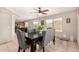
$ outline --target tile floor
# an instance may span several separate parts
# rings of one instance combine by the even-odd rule
[[[77,43],[76,42],[68,41],[60,40],[56,38],[56,44],[54,46],[52,42],[49,43],[48,46],[45,47],[45,51],[48,52],[78,52],[79,51],[79,47]],[[1,45],[0,46],[0,52],[17,52],[18,48],[18,46],[17,39],[14,39],[9,42]],[[36,52],[42,52],[42,48],[40,51],[38,46]],[[28,52],[31,50],[29,49],[27,50],[25,51]]]

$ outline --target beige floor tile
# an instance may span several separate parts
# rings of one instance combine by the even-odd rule
[[[52,42],[47,46],[45,47],[45,51],[48,52],[78,52],[79,51],[79,47],[77,43],[75,42],[67,41],[56,39],[56,44],[54,46]],[[15,37],[15,39],[5,44],[1,45],[0,46],[0,52],[17,52],[18,48],[18,43],[16,39]],[[42,48],[41,51],[38,46],[36,52],[42,52]],[[30,52],[30,48],[26,50],[26,52]]]

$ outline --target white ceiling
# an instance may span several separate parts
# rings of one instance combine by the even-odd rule
[[[19,16],[18,19],[20,20],[24,20],[36,18],[38,17],[36,11],[37,10],[33,10],[38,8],[36,7],[8,7],[6,8],[13,12]],[[48,10],[47,15],[42,15],[40,16],[44,16],[56,14],[69,11],[74,10],[76,9],[73,7],[42,7],[42,9],[48,9],[49,11]]]

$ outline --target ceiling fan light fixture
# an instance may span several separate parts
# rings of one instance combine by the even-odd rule
[[[38,12],[38,16],[41,16],[43,14],[39,13]]]

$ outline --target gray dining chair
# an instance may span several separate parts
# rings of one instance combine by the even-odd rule
[[[49,45],[47,44],[51,42],[49,41],[53,41],[54,45],[55,43],[55,30],[53,29],[47,29],[45,32],[44,30],[42,34],[43,36],[42,40],[39,44],[42,48],[44,53],[45,50],[45,46]]]
[[[15,30],[17,36],[19,47],[18,48],[18,52],[20,52],[20,50],[23,50],[24,53],[26,49],[30,47],[29,46],[26,41],[27,41],[25,38],[25,33],[22,31],[18,29]]]
[[[33,32],[33,29],[31,29],[27,28],[27,32],[29,33]]]

